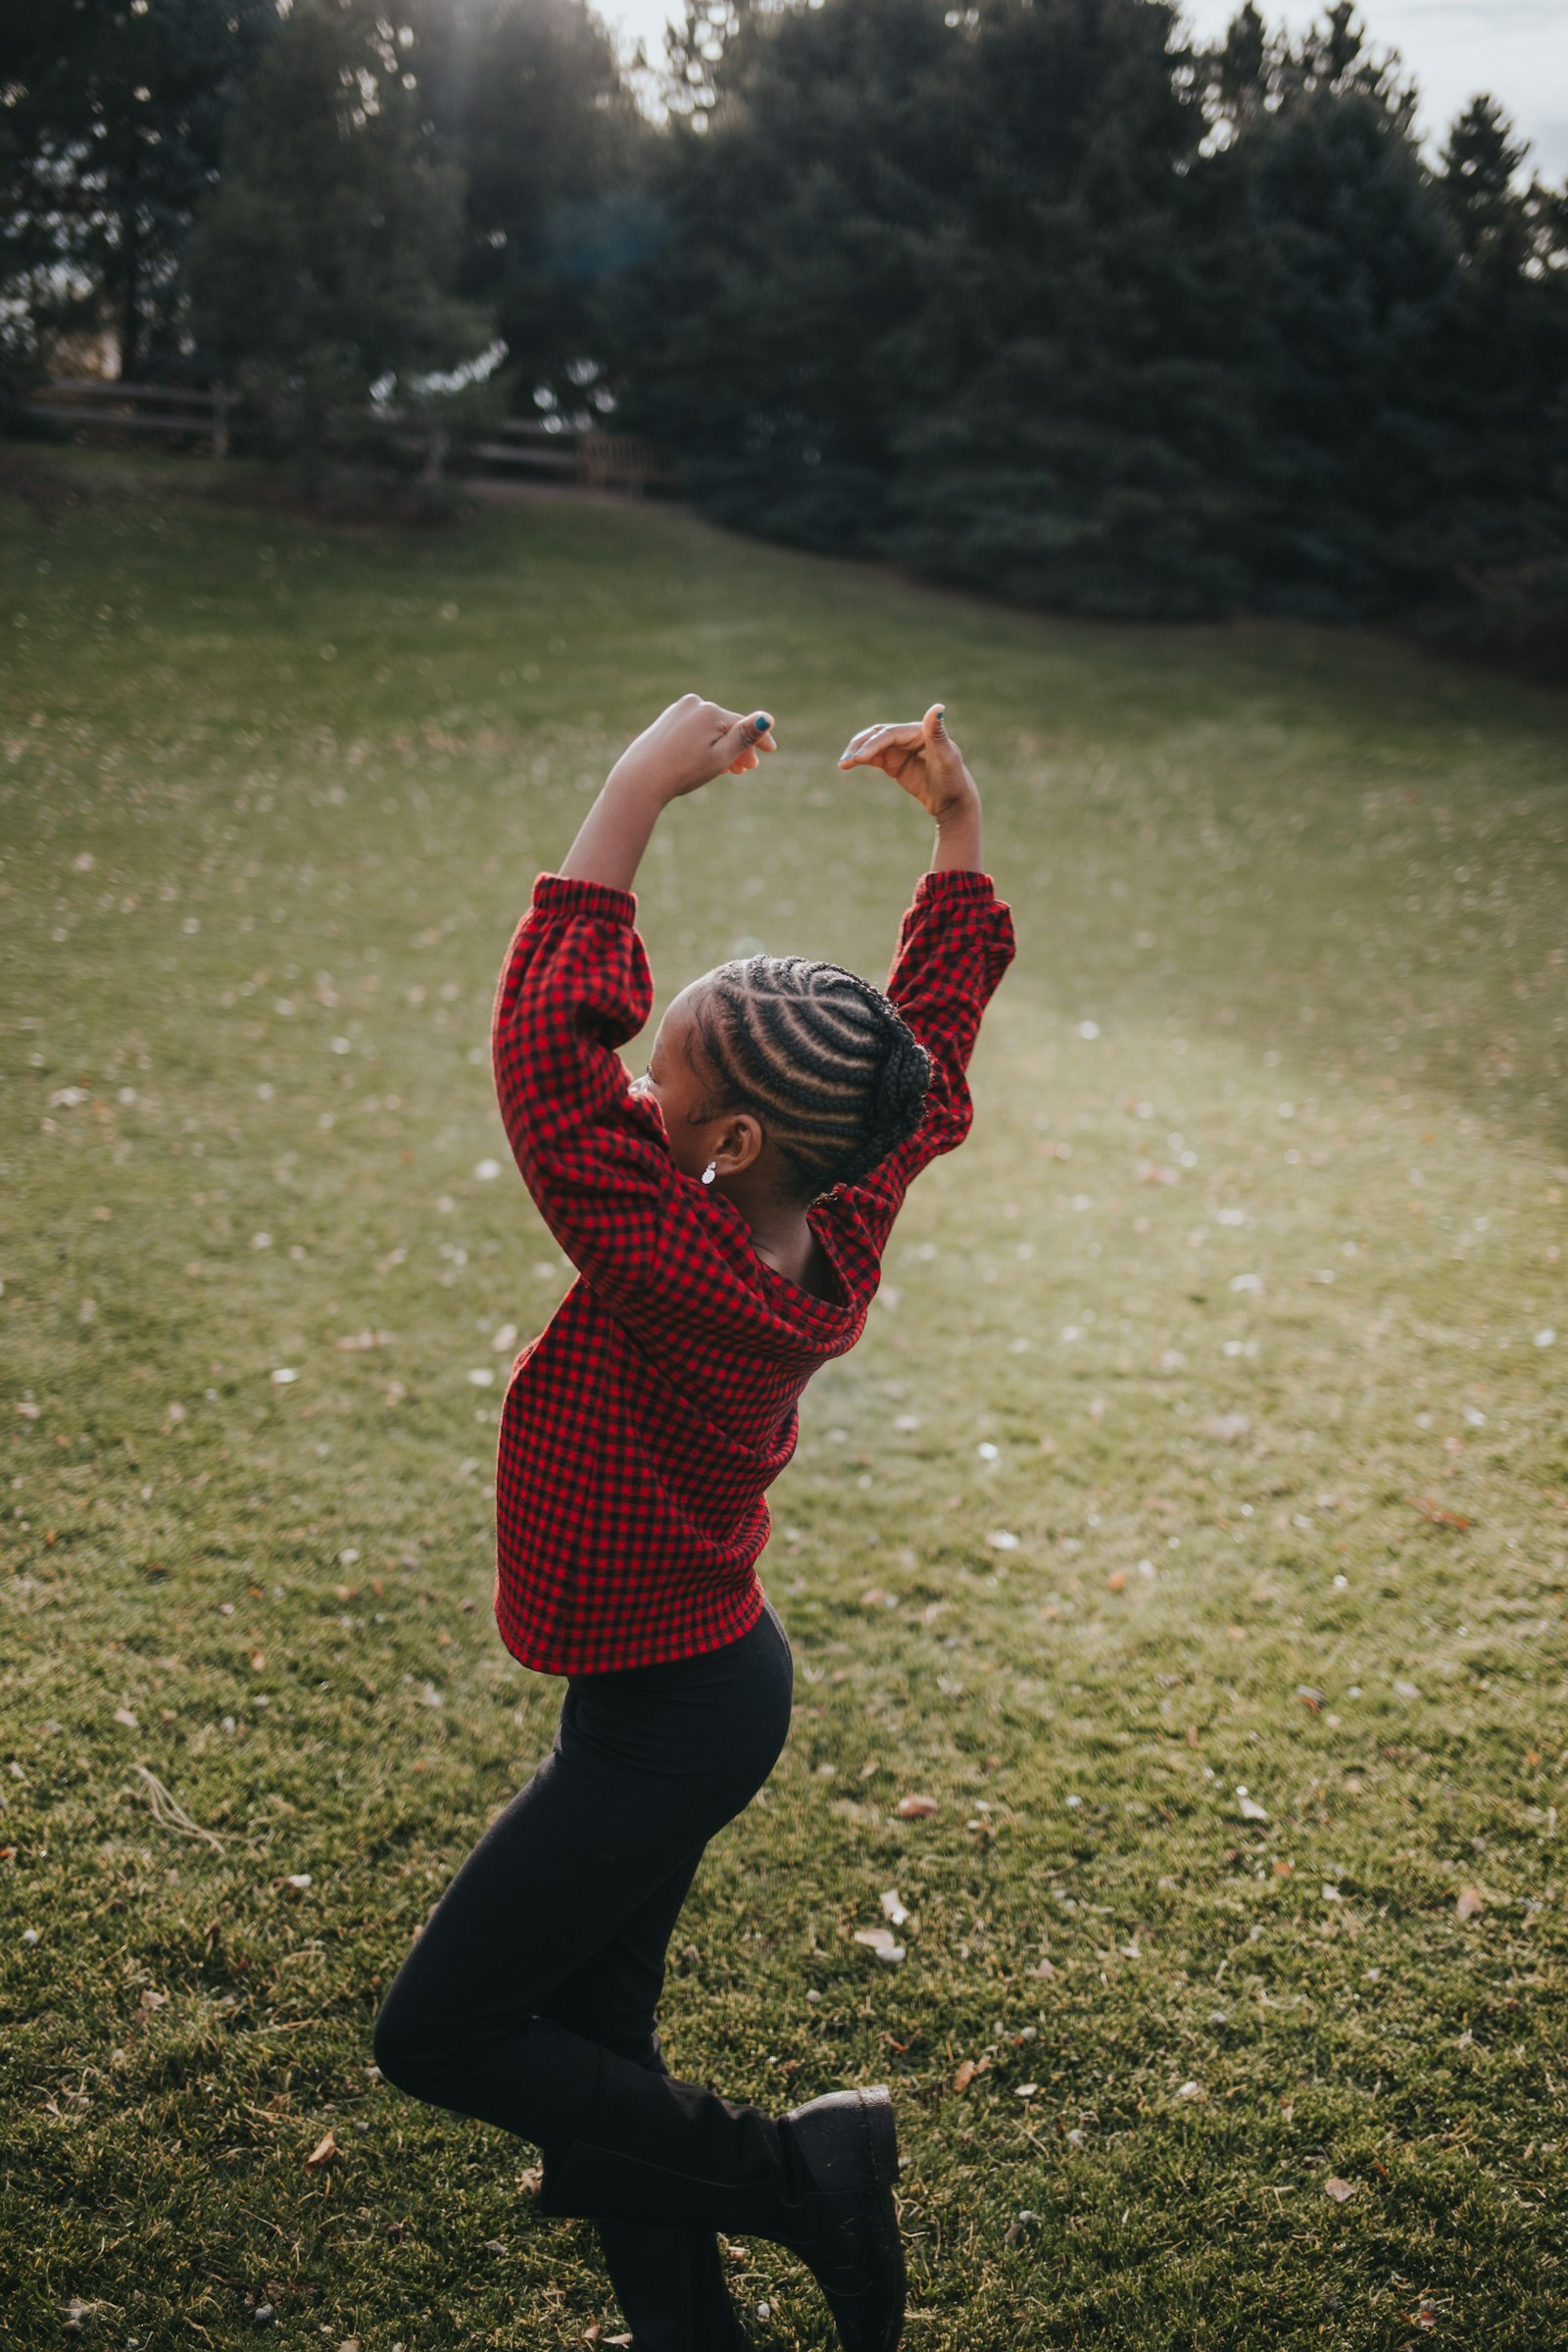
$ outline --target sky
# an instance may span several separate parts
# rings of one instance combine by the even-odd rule
[[[1568,179],[1568,0],[1363,0],[1362,13],[1376,49],[1396,48],[1422,92],[1419,123],[1425,143],[1435,151],[1455,115],[1480,90],[1496,98],[1531,144],[1529,165],[1551,181]],[[597,12],[631,44],[640,35],[656,60],[662,53],[663,27],[672,11],[667,0],[597,0]],[[1235,12],[1233,0],[1187,0],[1188,19],[1201,35],[1212,37]],[[1263,15],[1271,24],[1283,18],[1298,29],[1323,11],[1292,0],[1283,8],[1260,0]]]

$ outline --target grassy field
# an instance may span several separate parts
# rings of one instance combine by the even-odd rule
[[[914,1188],[864,1345],[810,1389],[762,1570],[798,1654],[795,1731],[768,1790],[713,1846],[675,1942],[664,2026],[676,2069],[781,2107],[836,2083],[889,2080],[902,2113],[914,2349],[1484,2346],[1529,2352],[1565,2341],[1568,1468],[1563,1439],[1568,705],[1364,635],[1068,626],[720,536],[678,512],[539,503],[426,536],[339,530],[170,495],[200,470],[72,463],[79,502],[0,513],[4,1542],[1,1545],[0,2344],[226,2348],[257,2337],[375,2352],[571,2346],[621,2330],[586,2228],[534,2216],[525,2144],[423,2111],[373,2081],[368,2033],[379,1992],[466,1844],[549,1746],[561,1686],[514,1666],[489,1622],[493,1431],[508,1353],[550,1313],[568,1275],[504,1159],[485,1053],[489,997],[511,927],[625,737],[687,686],[778,712],[781,754],[676,806],[646,863],[640,908],[661,996],[738,948],[833,956],[880,979],[928,834],[893,785],[832,766],[850,728],[943,698],[987,800],[987,856],[1021,941],[977,1051],[973,1138]],[[767,2246],[744,2245],[733,2272],[765,2352],[830,2342],[810,2281]],[[854,1941],[894,1888],[907,1912],[898,1966]]]

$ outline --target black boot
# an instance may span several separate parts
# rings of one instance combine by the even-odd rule
[[[596,2226],[606,2266],[617,2301],[633,2335],[632,2352],[752,2352],[753,2340],[742,2325],[730,2298],[715,2235],[711,2229],[681,2229],[642,2222],[600,2218]]]
[[[906,2287],[903,2254],[892,2191],[899,2166],[894,2122],[887,2086],[836,2092],[799,2107],[778,2122],[685,2083],[665,2081],[663,2101],[652,2097],[648,2078],[631,2068],[615,2073],[593,2141],[582,2137],[545,2158],[538,2210],[555,2215],[712,2229],[763,2237],[795,2251],[819,2279],[847,2352],[894,2352],[902,2332]]]
[[[894,2116],[887,2086],[836,2091],[790,2111],[782,2121],[816,2182],[816,2193],[803,2200],[779,2240],[808,2264],[830,2305],[846,2352],[892,2352],[902,2334],[906,2296],[906,2272],[893,2189],[899,2167]]]

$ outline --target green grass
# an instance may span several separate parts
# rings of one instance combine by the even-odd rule
[[[1280,627],[1158,632],[1059,624],[723,537],[679,513],[563,503],[491,513],[453,535],[339,532],[159,494],[197,475],[153,464],[79,470],[146,493],[5,511],[0,914],[4,1015],[0,2023],[10,2057],[0,2166],[0,2343],[123,2346],[238,2346],[266,2302],[283,2339],[372,2352],[567,2346],[620,2327],[584,2227],[539,2221],[519,2180],[535,2151],[406,2102],[368,2073],[376,1998],[467,1843],[549,1745],[561,1686],[514,1668],[490,1625],[492,1441],[506,1343],[555,1306],[564,1269],[503,1157],[484,1051],[490,994],[511,926],[627,734],[687,686],[779,713],[780,755],[675,807],[644,867],[641,912],[661,998],[746,940],[884,970],[927,832],[895,788],[831,764],[851,726],[944,698],[986,798],[987,856],[1021,940],[976,1054],[974,1135],[913,1190],[863,1346],[812,1385],[762,1569],[798,1654],[795,1731],[766,1793],[715,1842],[676,1937],[664,2024],[676,2069],[781,2107],[842,2082],[889,2080],[902,2116],[914,2347],[1391,2347],[1446,2339],[1527,2352],[1566,2339],[1564,1361],[1565,705],[1376,639]],[[809,2281],[764,2245],[734,2264],[766,2352],[830,2341]],[[853,1941],[895,1886],[911,1914],[897,1968]],[[148,1772],[218,1843],[172,1827]]]

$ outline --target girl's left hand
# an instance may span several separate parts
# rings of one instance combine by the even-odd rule
[[[838,760],[841,770],[865,765],[881,768],[916,800],[940,824],[953,811],[978,804],[977,788],[958,748],[946,729],[945,706],[931,706],[921,721],[882,723],[861,729],[852,739]]]
[[[631,781],[651,791],[662,803],[688,794],[724,772],[739,774],[760,765],[759,753],[776,750],[768,713],[739,714],[690,693],[669,706],[629,745],[612,770],[611,783]]]

